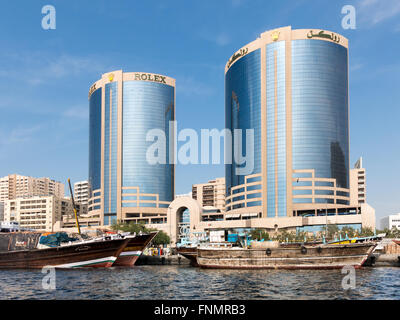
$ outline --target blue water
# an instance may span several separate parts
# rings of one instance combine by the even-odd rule
[[[286,271],[278,270],[245,271],[241,270],[212,270],[195,268],[187,266],[138,266],[131,268],[92,269],[88,268],[65,270],[57,270],[55,274],[55,290],[47,290],[42,288],[42,280],[45,275],[39,270],[0,270],[0,294],[2,299],[396,299],[400,299],[400,268],[392,267],[386,267],[364,268],[356,271],[355,289],[346,290],[342,289],[342,280],[346,275],[339,270]]]

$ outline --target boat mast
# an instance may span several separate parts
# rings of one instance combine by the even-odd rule
[[[71,186],[70,179],[68,178],[69,189],[70,191],[73,207],[74,212],[75,216],[76,223],[78,231],[78,232],[81,236],[81,232],[80,229],[79,222],[77,214],[77,210],[75,204],[74,198]]]
[[[326,238],[328,238],[328,203],[326,203]]]

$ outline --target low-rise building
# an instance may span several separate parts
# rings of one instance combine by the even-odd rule
[[[28,229],[51,232],[56,231],[54,227],[57,221],[62,221],[64,216],[69,217],[74,216],[72,201],[67,198],[61,198],[54,196],[34,196],[36,197],[23,198],[19,198],[5,201],[4,217],[4,221],[13,222],[18,222],[21,228]],[[78,207],[80,209],[79,204]]]
[[[390,230],[394,227],[400,230],[400,213],[395,214],[391,215],[382,218],[380,221],[381,230],[386,228]]]
[[[334,209],[330,208],[322,210],[316,209],[309,210],[308,214],[298,215],[290,217],[263,218],[259,212],[250,213],[246,212],[231,214],[225,214],[224,219],[211,219],[205,207],[202,207],[198,202],[188,197],[182,197],[174,200],[169,206],[167,216],[167,224],[156,226],[152,226],[168,233],[171,237],[173,243],[177,243],[182,236],[182,225],[185,212],[190,218],[190,222],[186,223],[190,230],[185,230],[185,234],[190,234],[223,230],[241,230],[262,229],[271,234],[284,230],[288,232],[296,232],[316,233],[324,231],[328,225],[336,225],[340,228],[345,227],[350,227],[359,231],[363,228],[368,228],[375,229],[375,210],[367,204],[361,204],[353,207],[349,206],[339,206]]]

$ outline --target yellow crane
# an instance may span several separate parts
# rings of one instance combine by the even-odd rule
[[[70,191],[73,207],[74,212],[75,216],[76,223],[78,231],[78,232],[81,236],[79,221],[78,219],[77,210],[75,204],[74,198],[71,186],[70,179],[68,178],[69,189]]]

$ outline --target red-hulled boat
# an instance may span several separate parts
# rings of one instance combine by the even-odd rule
[[[38,243],[42,233],[22,232],[17,232],[13,233],[0,233],[0,268],[41,268],[45,267],[66,268],[89,267],[111,267],[119,255],[126,246],[130,239],[120,237],[119,239],[108,237],[89,240],[71,242],[54,247],[49,247],[38,249]]]
[[[128,243],[125,248],[118,257],[116,261],[114,262],[113,266],[133,266],[137,260],[144,250],[154,238],[158,234],[158,230],[157,232],[152,232],[148,234],[141,234],[134,237],[130,238]]]

